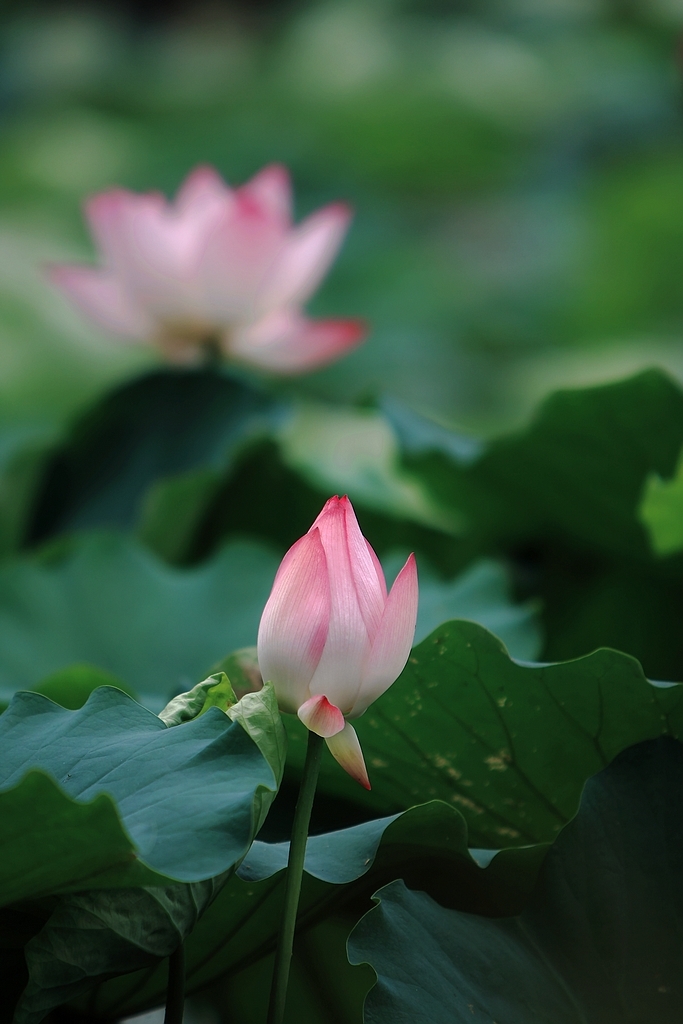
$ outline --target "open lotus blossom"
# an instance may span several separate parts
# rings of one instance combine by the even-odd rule
[[[361,532],[349,498],[331,497],[307,534],[293,545],[282,560],[261,619],[258,637],[258,661],[263,678],[273,682],[281,710],[297,714],[306,727],[324,738],[332,754],[346,771],[369,790],[370,786],[357,734],[349,721],[360,716],[398,677],[406,663],[414,637],[418,600],[417,568],[413,554],[409,557],[388,594],[380,562]]]
[[[361,322],[349,320],[310,320],[301,309],[324,277],[342,242],[350,219],[350,210],[339,202],[320,209],[295,227],[292,223],[290,182],[286,169],[274,164],[265,168],[245,185],[233,191],[211,167],[199,167],[189,175],[171,204],[159,193],[136,194],[119,188],[95,195],[86,204],[85,213],[102,258],[102,267],[62,265],[51,268],[51,279],[91,318],[115,333],[135,340],[150,340],[173,362],[190,363],[213,351],[240,362],[279,373],[299,373],[327,363],[361,342],[365,332]]]

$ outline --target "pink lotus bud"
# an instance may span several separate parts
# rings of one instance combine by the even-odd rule
[[[293,545],[282,560],[259,625],[258,658],[263,679],[272,681],[282,711],[296,713],[308,728],[324,737],[335,759],[366,788],[370,787],[357,735],[348,720],[359,717],[398,677],[406,663],[414,637],[418,599],[417,567],[411,554],[388,595],[379,559],[363,536],[348,497],[331,497],[307,534]]]
[[[91,318],[115,333],[137,340],[150,339],[172,362],[197,362],[204,352],[214,350],[243,363],[283,374],[303,372],[330,361],[361,342],[366,330],[357,320],[307,320],[301,308],[320,284],[341,245],[350,219],[350,211],[344,204],[333,204],[317,211],[296,227],[292,225],[290,183],[286,168],[272,164],[236,191],[228,187],[213,169],[200,166],[189,175],[171,204],[159,193],[136,194],[119,188],[93,196],[86,204],[86,216],[102,257],[102,267],[63,265],[52,268],[51,279]]]

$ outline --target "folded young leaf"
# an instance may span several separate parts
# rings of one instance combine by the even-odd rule
[[[626,1021],[671,1024],[680,1022],[683,988],[683,745],[666,737],[628,749],[587,784],[577,817],[561,834],[547,856],[530,901],[520,916],[497,921],[444,908],[424,893],[412,892],[399,880],[377,893],[378,907],[367,914],[348,940],[351,963],[370,963],[379,979],[365,1002],[365,1024],[470,1024],[472,1020],[510,1024],[622,1024]]]
[[[207,711],[210,706],[215,706],[225,712],[238,702],[227,675],[223,671],[212,674],[206,679],[194,686],[191,690],[172,699],[159,714],[160,720],[168,726],[178,725],[196,718]]]

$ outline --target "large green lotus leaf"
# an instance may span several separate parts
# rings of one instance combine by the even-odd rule
[[[12,986],[13,998],[4,1001],[11,1006],[26,983],[14,1015],[15,1024],[38,1024],[48,1011],[92,987],[93,978],[131,972],[170,955],[195,926],[199,918],[233,872],[232,865],[219,876],[183,885],[92,890],[53,898],[50,904],[26,902],[0,915],[0,928],[14,958],[29,934]],[[221,672],[199,684],[189,693],[174,699],[160,718],[166,727],[191,722],[218,706],[250,736],[270,766],[275,786],[257,786],[252,798],[250,836],[254,837],[264,819],[282,775],[285,738],[273,689],[268,683],[259,693],[250,693],[238,703],[226,677]],[[34,920],[42,911],[43,927],[36,931]]]
[[[378,904],[356,928],[349,942],[350,961],[371,963],[379,981],[366,1000],[365,1024],[468,1024],[472,1021],[512,1024],[623,1024],[627,1021],[654,1024],[677,1024],[681,1018],[683,989],[683,747],[668,737],[629,748],[610,766],[587,783],[578,816],[559,837],[547,857],[527,907],[519,917],[493,920],[444,908],[423,892],[412,892],[399,880],[377,893]]]
[[[467,544],[480,553],[504,552],[517,567],[520,592],[540,598],[545,638],[542,660],[566,660],[606,645],[638,657],[648,675],[655,678],[679,678],[683,664],[683,634],[677,625],[683,617],[683,558],[663,562],[653,557],[643,518],[642,497],[646,494],[646,513],[654,514],[652,479],[672,477],[683,440],[683,392],[664,374],[653,370],[619,383],[552,394],[543,404],[527,429],[481,446],[388,402],[385,408],[401,440],[405,461],[447,509],[454,509],[468,520]]]
[[[400,814],[309,839],[300,913],[300,932],[315,935],[320,919],[335,930],[353,914],[356,919],[370,904],[370,896],[379,884],[399,876],[430,892],[446,905],[478,913],[498,915],[518,911],[532,889],[546,846],[504,850],[494,856],[467,851],[467,827],[459,811],[436,800]],[[280,919],[288,843],[268,844],[256,841],[237,871],[198,922],[186,944],[189,992],[199,989],[224,976],[230,979],[230,993],[225,995],[241,1019],[262,1019],[269,986],[255,991],[249,979],[269,970]],[[105,981],[75,1005],[98,1016],[111,1017],[138,1012],[162,1002],[166,978],[164,964],[127,976]],[[349,972],[342,945],[326,969],[345,978]],[[245,985],[249,988],[251,1008],[246,1016],[241,1009]],[[301,937],[300,953],[306,962],[310,941]],[[360,999],[370,984],[361,971],[364,987]]]
[[[167,566],[134,541],[119,535],[91,534],[78,537],[52,553],[15,559],[0,567],[0,698],[7,700],[16,689],[32,688],[46,677],[72,664],[86,663],[111,673],[138,693],[145,704],[158,712],[174,694],[188,689],[229,650],[255,643],[259,618],[269,593],[279,560],[270,550],[253,542],[234,542],[219,552],[211,562],[193,569],[179,569]]]
[[[638,663],[627,655],[605,649],[571,662],[543,666],[513,661],[499,640],[476,624],[458,621],[445,624],[413,650],[402,676],[355,722],[373,789],[367,795],[329,756],[322,759],[321,790],[388,813],[436,797],[457,806],[467,818],[473,845],[489,847],[551,841],[576,812],[584,782],[630,744],[666,733],[683,737],[683,686],[648,683]],[[301,767],[305,750],[305,729],[294,716],[286,716],[291,764]]]
[[[674,471],[683,440],[683,392],[664,372],[652,370],[616,384],[558,392],[547,398],[526,430],[494,441],[478,453],[476,449],[463,452],[461,439],[391,404],[386,407],[410,464],[448,508],[458,511],[469,520],[470,531],[480,537],[524,538],[560,532],[585,547],[620,556],[649,557],[648,540],[637,513],[646,478],[653,472],[669,478]]]
[[[138,520],[141,502],[148,488],[161,477],[203,468],[223,469],[245,444],[269,430],[279,414],[279,407],[268,395],[218,370],[184,370],[164,369],[149,373],[112,391],[75,423],[70,433],[46,465],[27,536],[30,543],[67,531],[101,526],[131,528]]]
[[[660,568],[640,563],[596,567],[587,563],[579,554],[555,549],[543,569],[540,598],[542,631],[545,641],[541,654],[542,661],[565,661],[601,647],[610,647],[630,654],[638,659],[648,677],[656,679],[680,679],[683,675],[683,631],[679,628],[683,617],[683,565],[673,564]]]
[[[0,719],[0,820],[2,851],[0,903],[5,904],[53,893],[99,887],[165,883],[170,880],[193,882],[219,875],[243,857],[263,816],[263,793],[272,798],[278,787],[278,763],[271,768],[272,752],[262,752],[243,726],[214,707],[195,719],[173,729],[118,689],[102,687],[77,711],[68,711],[39,694],[19,692]],[[275,712],[272,691],[266,687],[259,696],[267,714]],[[254,718],[257,708],[242,713]]]

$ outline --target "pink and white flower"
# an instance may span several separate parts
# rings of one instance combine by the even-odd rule
[[[189,175],[171,204],[159,193],[136,194],[120,188],[97,194],[86,203],[85,213],[102,259],[102,267],[63,265],[52,268],[51,278],[87,315],[112,332],[135,340],[151,340],[172,362],[196,362],[210,348],[235,361],[282,374],[303,372],[329,362],[360,343],[366,331],[361,323],[353,320],[309,320],[301,308],[317,288],[336,255],[350,222],[350,210],[340,202],[324,207],[296,226],[292,225],[290,180],[286,168],[271,164],[240,188],[232,190],[211,167],[199,167]]]
[[[417,568],[413,554],[409,557],[388,594],[380,561],[362,534],[348,497],[329,499],[307,534],[293,545],[282,560],[261,619],[258,637],[258,657],[262,678],[273,682],[281,710],[297,714],[307,728],[324,737],[332,754],[346,771],[369,790],[370,786],[357,734],[349,721],[358,717],[395,681],[406,664],[414,637],[418,600]]]

